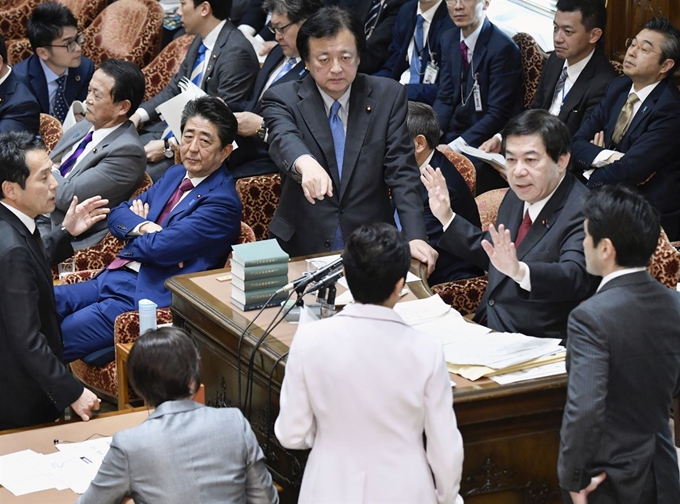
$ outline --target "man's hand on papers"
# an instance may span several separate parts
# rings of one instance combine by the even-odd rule
[[[427,266],[427,274],[428,278],[434,270],[438,256],[438,252],[423,240],[416,239],[409,242],[409,246],[412,258],[416,259]]]
[[[590,484],[584,489],[578,492],[569,491],[572,500],[574,504],[587,504],[588,501],[587,496],[595,490],[605,480],[607,476],[605,472],[603,472],[598,475],[592,478]]]
[[[164,142],[161,138],[161,140],[153,140],[146,144],[144,148],[146,153],[147,161],[154,163],[158,162],[164,158]]]
[[[485,152],[494,153],[500,153],[501,147],[501,141],[496,135],[480,145],[478,149]],[[494,166],[497,170],[499,169]]]
[[[325,196],[333,197],[333,191],[332,180],[324,168],[312,157],[308,155],[303,155],[295,162],[295,168],[302,177],[301,183],[305,197],[311,204],[315,204],[315,200],[323,200]]]
[[[109,199],[104,199],[100,196],[95,196],[87,199],[78,205],[78,196],[74,196],[69,208],[62,223],[67,232],[75,237],[79,235],[101,220],[105,219],[110,210],[105,206],[109,203]]]
[[[453,216],[450,204],[450,197],[444,176],[439,168],[435,169],[428,165],[421,173],[421,180],[428,192],[429,204],[431,210],[434,216],[444,225],[450,221]]]
[[[516,281],[520,281],[523,276],[521,265],[517,258],[515,244],[511,241],[510,231],[506,229],[504,225],[500,224],[497,231],[493,224],[490,224],[488,229],[492,239],[493,244],[486,240],[482,240],[481,245],[489,257],[491,262],[497,270]]]
[[[238,122],[238,134],[245,137],[255,136],[261,125],[263,120],[262,116],[256,114],[251,112],[236,112],[234,114]]]
[[[71,404],[71,407],[74,411],[83,421],[87,421],[91,418],[93,410],[99,410],[101,400],[92,392],[86,388],[84,388],[83,392],[79,398],[75,402]]]

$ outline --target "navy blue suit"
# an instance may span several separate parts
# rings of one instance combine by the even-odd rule
[[[522,111],[521,86],[522,66],[518,47],[509,37],[487,19],[485,19],[478,39],[476,43],[471,66],[464,81],[461,86],[462,60],[460,49],[460,29],[456,27],[442,35],[441,47],[453,49],[443,52],[439,91],[433,106],[438,115],[443,135],[443,139],[447,144],[460,136],[470,145],[477,147],[504,127],[510,118]],[[482,111],[476,111],[474,98],[471,93],[475,74],[480,90],[482,106]],[[462,99],[467,99],[469,95],[466,105],[462,106]],[[461,98],[461,87],[464,93]]]
[[[438,246],[439,240],[443,234],[443,227],[439,220],[433,215],[429,205],[428,191],[421,183],[421,191],[424,207],[424,216],[429,244],[439,253],[435,269],[428,279],[428,284],[433,285],[459,279],[480,276],[484,274],[482,269],[465,261],[458,256],[443,249]],[[440,168],[447,184],[452,210],[457,214],[473,225],[481,228],[481,224],[477,205],[467,184],[454,165],[440,152],[436,150],[429,164],[434,168]]]
[[[427,42],[422,52],[420,84],[406,84],[407,96],[409,100],[432,104],[436,98],[439,85],[439,72],[434,83],[423,83],[424,74],[429,62],[433,61],[439,68],[442,57],[442,47],[447,51],[456,50],[447,45],[441,46],[442,34],[455,26],[448,14],[446,3],[442,2],[436,10],[428,31]],[[373,75],[387,77],[399,81],[403,72],[409,69],[408,48],[415,31],[418,6],[418,0],[414,0],[404,4],[399,11],[393,31],[393,38],[388,50],[388,58],[381,70]]]
[[[680,93],[669,78],[660,82],[639,108],[626,132],[618,145],[613,144],[612,136],[618,116],[625,103],[632,84],[630,78],[623,76],[612,81],[608,87],[604,98],[576,133],[573,140],[572,157],[574,169],[578,172],[592,168],[591,164],[603,149],[590,142],[597,132],[604,131],[606,148],[626,153],[623,158],[594,171],[587,183],[589,189],[608,184],[623,182],[635,187],[661,212],[661,223],[671,240],[680,239],[680,160],[675,142],[680,128]]]
[[[108,217],[109,229],[118,239],[128,240],[119,257],[142,263],[138,274],[125,269],[107,270],[92,280],[78,284],[59,286],[54,289],[64,337],[65,361],[73,360],[113,344],[113,324],[117,315],[137,308],[139,299],[150,299],[160,307],[170,306],[171,296],[164,284],[168,278],[180,274],[204,271],[222,266],[240,234],[241,202],[235,190],[233,179],[223,165],[197,186],[177,204],[162,225],[164,230],[135,237],[127,235],[138,225],[147,221],[155,222],[172,194],[178,187],[186,172],[184,165],[175,165],[169,169],[163,177],[138,199],[150,206],[147,219],[143,219],[130,210],[130,203],[126,201],[114,208]]]
[[[17,76],[29,89],[36,98],[40,106],[41,112],[46,114],[50,114],[50,106],[47,82],[38,56],[34,54],[17,64],[13,69]],[[74,100],[84,101],[87,97],[88,87],[94,71],[94,63],[84,55],[78,68],[69,68],[65,89],[65,97],[69,108]]]
[[[5,131],[28,131],[37,135],[39,128],[39,120],[40,108],[35,98],[28,89],[16,77],[13,69],[5,81],[0,86],[0,132]]]

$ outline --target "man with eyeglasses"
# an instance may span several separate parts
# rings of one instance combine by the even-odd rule
[[[671,80],[680,62],[680,32],[666,18],[652,18],[628,44],[623,66],[624,75],[611,82],[602,101],[574,136],[573,151],[574,169],[584,177],[589,188],[596,188],[606,184],[625,183],[638,189],[661,213],[661,225],[671,240],[680,239],[680,161],[677,155],[677,136],[680,131],[680,93]]]
[[[155,182],[174,164],[174,148],[178,143],[164,121],[160,121],[156,107],[181,93],[179,81],[187,78],[211,96],[217,96],[227,103],[249,98],[259,69],[259,65],[255,51],[243,34],[231,22],[228,18],[231,8],[232,0],[181,0],[178,13],[187,34],[196,35],[179,70],[173,77],[167,86],[151,99],[142,104],[130,118],[136,126],[143,124],[141,138],[144,143],[147,157],[147,172]]]
[[[271,50],[258,74],[250,99],[228,103],[230,109],[234,112],[239,124],[238,133],[236,141],[239,146],[230,157],[228,161],[228,169],[234,178],[239,178],[277,172],[278,168],[270,158],[264,134],[264,120],[261,114],[261,97],[266,90],[273,86],[301,79],[308,74],[305,63],[301,58],[296,43],[298,31],[307,18],[323,6],[323,0],[264,0],[263,8],[270,13],[271,19],[267,26],[270,31],[275,37],[278,44]]]
[[[27,35],[34,53],[27,59],[17,64],[13,69],[17,76],[31,91],[40,105],[41,112],[56,117],[62,124],[74,100],[84,101],[86,99],[88,86],[94,72],[94,63],[82,54],[83,34],[78,32],[76,18],[66,6],[53,2],[45,2],[37,6],[27,24]]]

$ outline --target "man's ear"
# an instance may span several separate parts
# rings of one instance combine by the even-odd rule
[[[3,199],[15,200],[16,196],[16,185],[8,180],[2,181],[1,190],[3,195]]]
[[[428,148],[428,144],[426,139],[424,135],[420,134],[413,139],[414,143],[414,146],[416,154],[420,154],[421,153],[426,149]]]
[[[46,61],[50,58],[50,53],[48,49],[44,47],[38,47],[35,52],[35,53],[41,60]]]

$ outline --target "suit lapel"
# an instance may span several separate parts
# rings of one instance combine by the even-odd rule
[[[627,99],[631,84],[631,80],[627,79],[625,81],[625,86],[620,89],[619,95],[613,105],[612,112],[606,125],[605,136],[605,145],[611,145],[611,140],[617,119]]]
[[[272,72],[281,62],[285,57],[279,45],[276,45],[271,51],[269,55],[264,62],[262,67],[258,74],[257,78],[252,96],[255,101],[259,100],[259,98],[263,91],[264,87]]]
[[[205,75],[203,78],[202,87],[205,91],[207,84],[211,78],[212,71],[214,70],[215,64],[229,37],[233,29],[235,29],[228,19],[220,32],[214,47],[213,48],[212,53],[205,69]],[[196,50],[191,61],[192,61],[192,68],[198,51],[198,47],[202,42],[202,38],[195,48]]]
[[[658,84],[651,94],[646,98],[633,118],[629,126],[619,144],[620,145],[626,144],[630,136],[637,128],[646,123],[646,120],[650,113],[655,107],[657,102],[669,83],[668,78]]]
[[[70,176],[71,177],[92,167],[95,158],[105,152],[110,144],[124,133],[127,131],[128,125],[127,120],[126,122],[108,135],[92,150],[85,155],[78,163]]]
[[[348,184],[357,165],[360,151],[371,123],[372,115],[372,111],[376,110],[377,102],[370,97],[371,89],[362,76],[358,75],[352,85],[349,103],[349,113],[345,146],[345,150],[343,160],[343,175],[340,187],[339,199],[342,200]]]
[[[83,119],[74,126],[73,128],[69,129],[59,142],[55,148],[50,154],[50,158],[56,163],[61,163],[64,153],[68,151],[85,136],[92,126],[90,122],[84,119]]]
[[[178,203],[168,215],[165,224],[167,226],[173,218],[191,207],[201,198],[210,192],[221,179],[221,178],[226,171],[225,165],[224,164],[214,172],[197,186],[183,199]],[[177,188],[182,179],[179,179],[171,191],[164,203],[163,206],[164,207],[171,195]],[[182,178],[185,176],[182,173]]]
[[[36,262],[41,265],[41,268],[46,279],[51,283],[52,279],[50,268],[47,257],[25,225],[10,211],[2,205],[0,205],[0,217],[8,222],[21,234],[25,241],[28,248],[31,252]]]
[[[39,57],[35,54],[30,57],[32,58],[29,64],[30,85],[35,90],[35,94],[40,104],[41,108],[45,113],[49,113],[50,107],[49,100],[49,96],[46,79],[39,61]]]
[[[545,88],[545,90],[541,107],[547,110],[551,107],[555,88],[564,64],[564,60],[555,56],[550,60],[548,60],[550,64],[546,63]],[[563,111],[567,109],[564,106]]]
[[[158,192],[154,199],[153,204],[150,204],[150,208],[148,216],[148,221],[156,222],[161,213],[171,196],[179,186],[180,182],[184,177],[187,171],[181,171],[172,178],[168,177],[167,175],[161,179],[163,183],[159,185]]]

